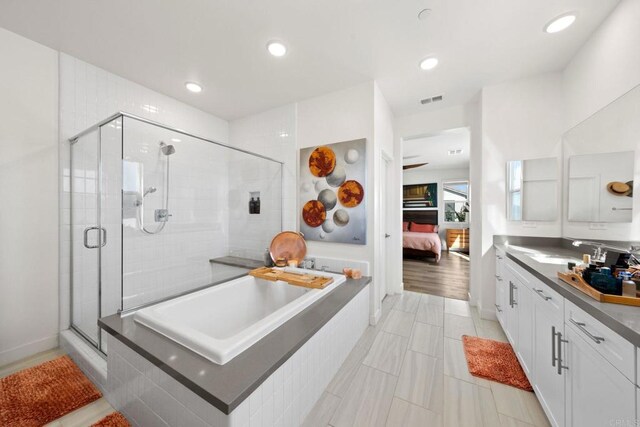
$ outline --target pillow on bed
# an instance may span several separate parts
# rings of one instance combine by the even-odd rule
[[[413,222],[410,225],[410,231],[416,232],[429,233],[437,233],[438,231],[438,225],[428,224],[421,224]]]
[[[409,231],[409,222],[406,222],[406,221],[402,223],[403,227],[402,231]]]

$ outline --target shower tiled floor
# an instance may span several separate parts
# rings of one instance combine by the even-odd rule
[[[305,426],[335,427],[350,426],[448,426],[498,426],[507,427],[549,426],[548,422],[534,394],[497,383],[473,377],[468,372],[460,336],[466,334],[507,341],[498,323],[480,319],[475,310],[463,301],[405,291],[401,296],[387,297],[383,303],[383,317],[377,326],[368,328],[305,421]],[[115,410],[102,398],[49,424],[58,427],[87,427]],[[0,378],[57,357],[64,353],[58,348],[0,368]]]
[[[383,317],[377,326],[368,328],[305,421],[305,426],[335,427],[352,426],[492,426],[549,426],[548,421],[534,393],[473,377],[468,372],[460,335],[471,335],[506,341],[505,335],[497,322],[480,319],[476,310],[464,301],[405,291],[401,296],[387,297],[383,303]]]

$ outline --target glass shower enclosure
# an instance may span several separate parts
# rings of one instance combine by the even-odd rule
[[[98,318],[117,313],[123,313],[246,274],[248,268],[240,267],[242,259],[260,260],[272,237],[282,230],[282,162],[226,145],[126,113],[118,113],[71,138],[71,152],[69,185],[71,248],[71,328],[105,354],[106,341],[97,325]]]

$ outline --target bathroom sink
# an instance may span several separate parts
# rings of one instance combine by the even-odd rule
[[[539,263],[545,264],[560,265],[566,265],[570,262],[573,262],[577,264],[581,264],[581,260],[574,258],[559,256],[548,255],[540,254],[527,254],[528,257]]]

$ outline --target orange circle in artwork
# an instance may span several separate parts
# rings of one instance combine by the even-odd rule
[[[358,206],[362,202],[364,198],[364,190],[361,184],[354,180],[348,180],[341,185],[338,191],[338,198],[340,202],[344,207],[351,208]]]
[[[320,146],[313,151],[309,157],[309,168],[312,174],[317,177],[325,177],[332,173],[336,165],[336,157],[334,151],[325,146]]]
[[[304,206],[302,210],[302,216],[305,223],[311,227],[318,227],[325,221],[326,217],[326,211],[324,205],[320,201],[316,200],[312,200],[307,202]]]

